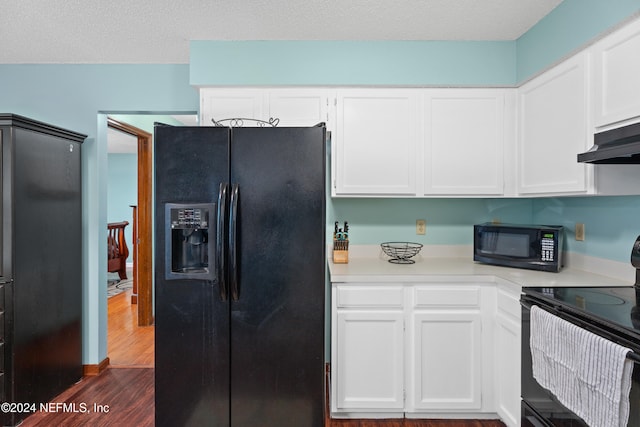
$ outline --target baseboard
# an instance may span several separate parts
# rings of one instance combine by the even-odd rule
[[[103,372],[109,365],[110,361],[108,357],[107,357],[98,364],[90,365],[83,365],[83,372],[84,376],[96,376]]]

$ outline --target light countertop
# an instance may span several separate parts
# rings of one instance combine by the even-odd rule
[[[474,262],[471,257],[423,257],[419,255],[415,258],[415,264],[403,265],[389,263],[384,255],[351,257],[348,264],[334,264],[330,256],[328,260],[331,283],[410,283],[421,282],[425,283],[442,282],[484,282],[488,281],[523,287],[555,287],[578,286],[592,287],[601,286],[632,286],[631,282],[571,268],[565,268],[557,273],[489,265]]]

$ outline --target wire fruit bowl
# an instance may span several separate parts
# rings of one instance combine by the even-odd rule
[[[381,247],[385,254],[392,258],[388,260],[390,263],[401,264],[412,264],[416,262],[409,258],[411,258],[420,252],[423,245],[418,243],[404,242],[385,242],[381,243]]]

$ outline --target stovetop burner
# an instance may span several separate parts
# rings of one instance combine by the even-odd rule
[[[598,321],[607,323],[619,331],[631,334],[635,340],[640,341],[640,236],[638,236],[633,245],[630,259],[631,263],[636,269],[636,282],[634,286],[622,287],[562,287],[540,288],[526,288],[523,292],[542,298],[555,307],[565,307],[570,311],[576,312],[582,316]]]
[[[564,287],[542,288],[527,288],[526,293],[531,294],[536,294],[560,306],[564,306],[589,316],[594,316],[629,330],[640,335],[640,287],[630,286],[628,287]]]

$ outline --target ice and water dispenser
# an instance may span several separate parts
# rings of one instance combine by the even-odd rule
[[[165,208],[166,228],[165,257],[165,275],[167,280],[193,279],[200,280],[215,280],[215,243],[216,237],[215,204],[180,204],[166,203]]]

